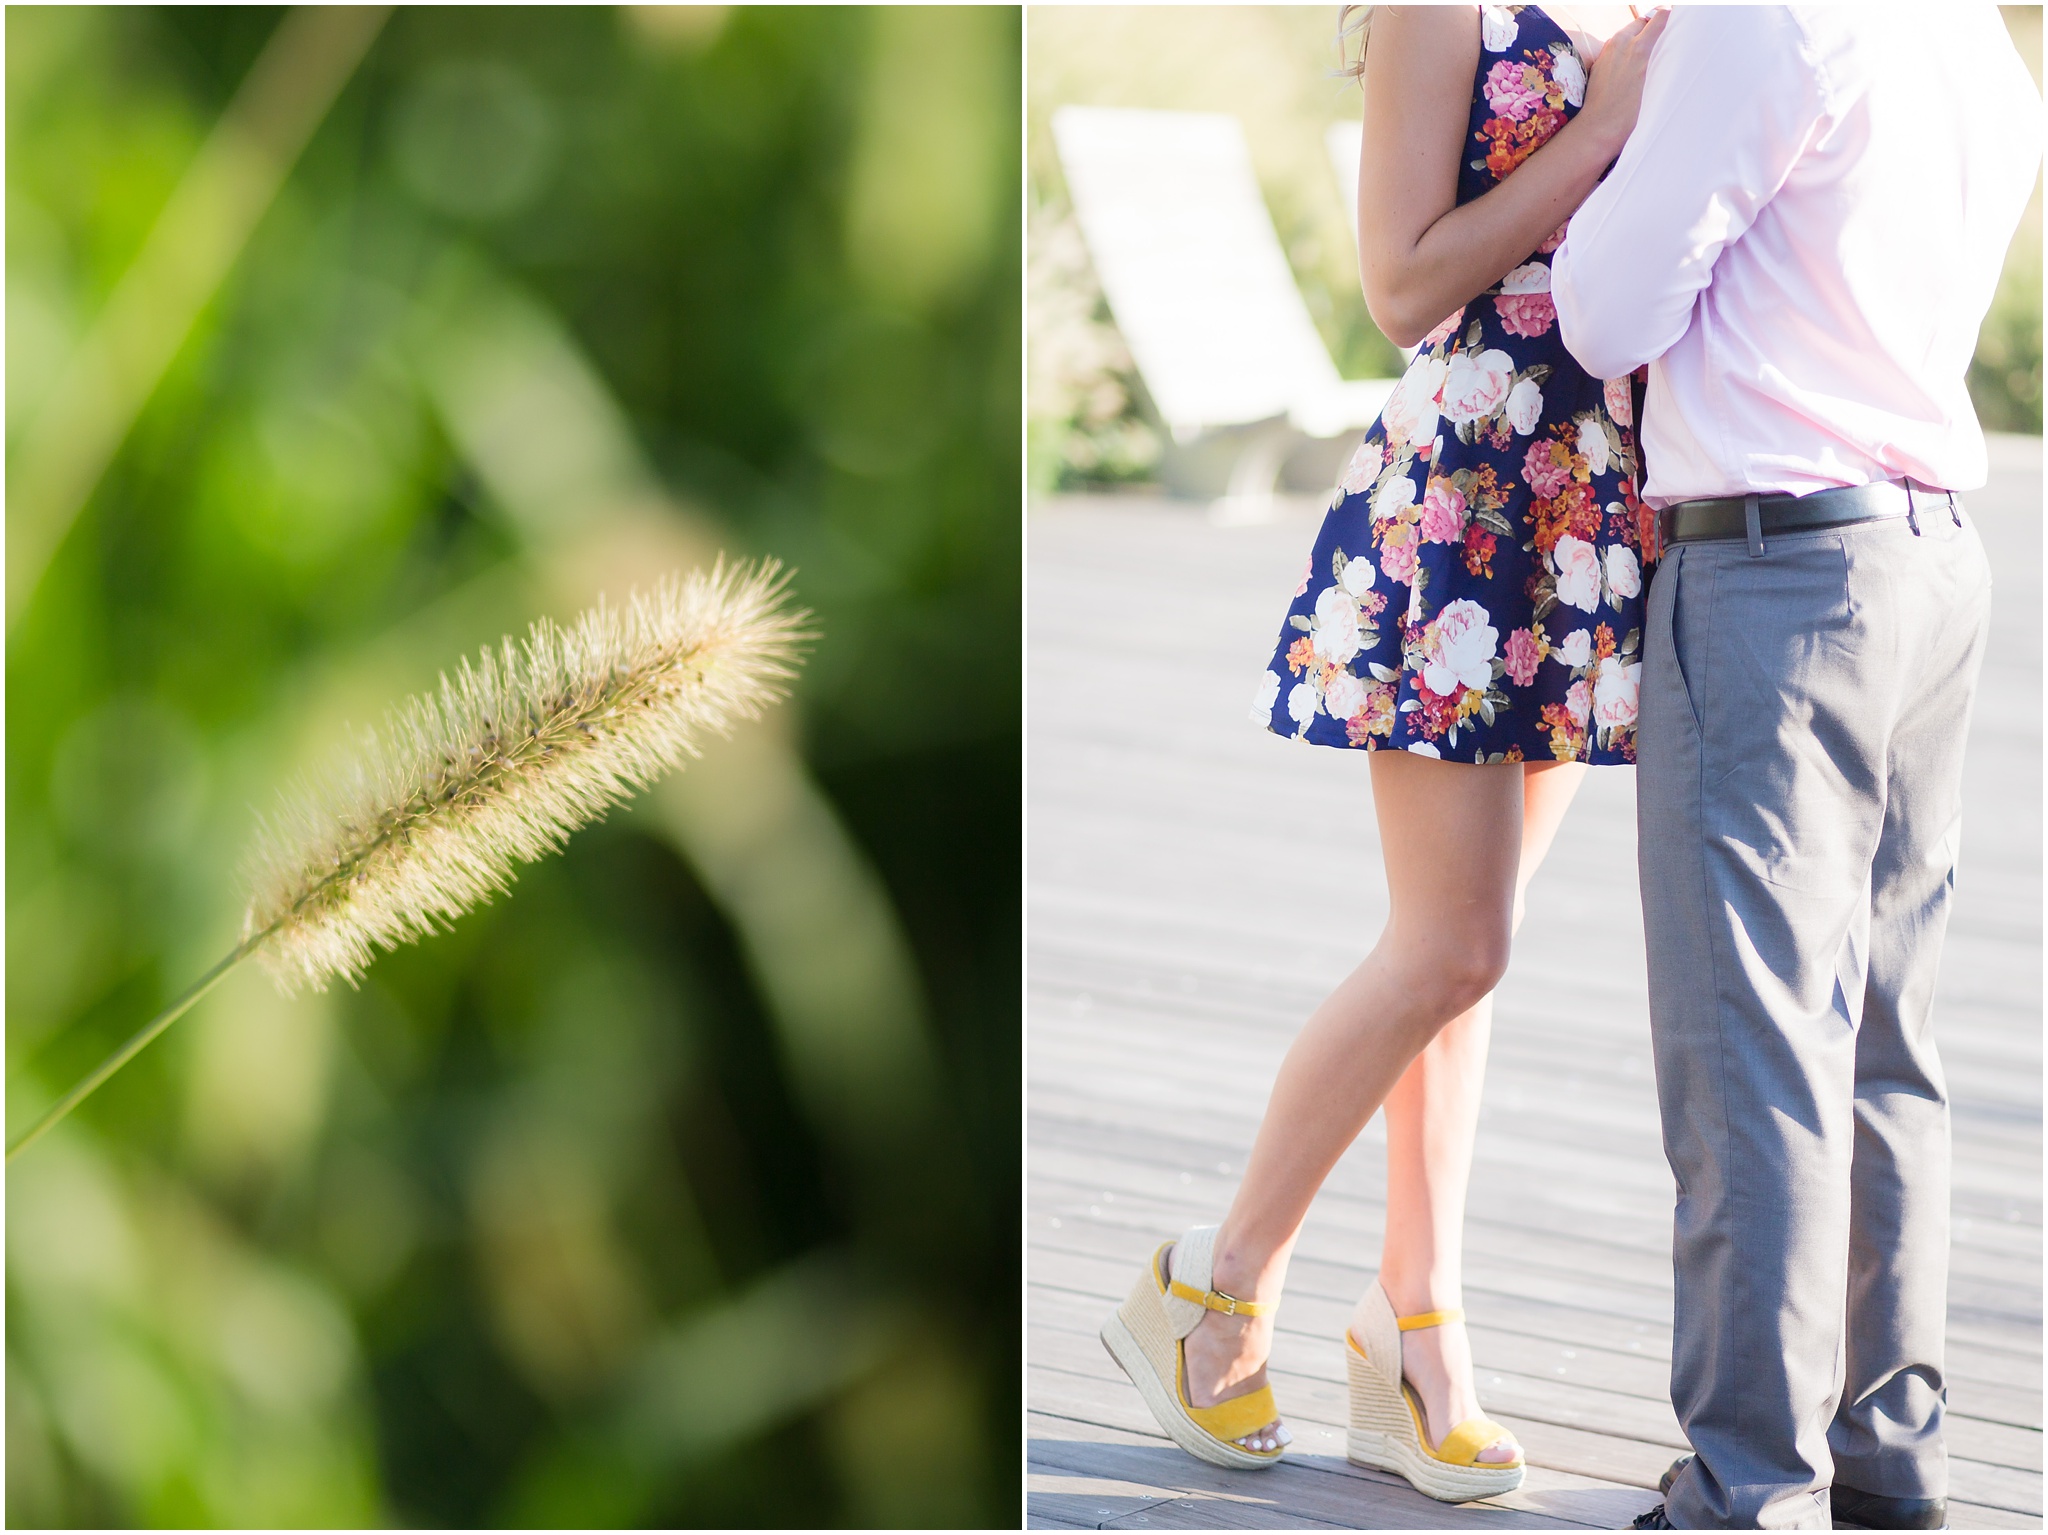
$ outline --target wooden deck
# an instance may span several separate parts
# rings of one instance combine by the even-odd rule
[[[1340,1330],[1376,1263],[1382,1217],[1383,1139],[1377,1120],[1338,1168],[1309,1217],[1280,1321],[1273,1382],[1297,1441],[1283,1466],[1254,1475],[1216,1472],[1169,1446],[1094,1334],[1154,1244],[1225,1209],[1280,1057],[1305,1013],[1369,946],[1385,911],[1364,760],[1265,737],[1246,718],[1253,687],[1313,533],[1313,508],[1266,527],[1216,528],[1188,507],[1123,500],[1050,504],[1029,523],[1029,1525],[1041,1528],[1615,1528],[1655,1501],[1654,1481],[1684,1443],[1668,1401],[1670,1177],[1661,1152],[1650,1065],[1630,772],[1594,772],[1535,886],[1514,965],[1502,987],[1468,1223],[1467,1295],[1482,1398],[1527,1446],[1533,1469],[1515,1496],[1454,1508],[1343,1460]],[[1969,754],[1965,862],[1941,987],[1939,1030],[1955,1103],[1955,1230],[1949,1325],[1953,1527],[2041,1527],[2041,489],[2039,441],[1996,443],[1993,486],[1972,500],[1999,578],[1995,631]]]

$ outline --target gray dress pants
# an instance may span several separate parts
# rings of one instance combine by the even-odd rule
[[[1912,1498],[1946,1496],[1943,1351],[1949,1232],[1949,1128],[1945,1085],[1928,1023],[1958,854],[1962,750],[1985,640],[1990,574],[1977,533],[1940,498],[1924,497],[1917,516],[1766,540],[1756,557],[1742,540],[1681,544],[1668,551],[1649,592],[1638,733],[1639,840],[1654,1053],[1665,1149],[1676,1179],[1673,1403],[1696,1456],[1666,1497],[1676,1528],[1830,1528],[1830,1484]]]

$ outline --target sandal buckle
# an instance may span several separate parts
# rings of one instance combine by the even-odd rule
[[[1221,1306],[1214,1306],[1210,1308],[1224,1315],[1233,1316],[1237,1314],[1239,1303],[1238,1299],[1223,1292],[1211,1290],[1208,1294],[1215,1299],[1226,1303]]]

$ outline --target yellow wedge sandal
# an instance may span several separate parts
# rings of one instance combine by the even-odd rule
[[[1229,1469],[1259,1469],[1281,1460],[1284,1448],[1258,1452],[1233,1442],[1280,1418],[1272,1392],[1267,1386],[1207,1407],[1193,1406],[1187,1392],[1184,1341],[1208,1310],[1255,1317],[1271,1309],[1270,1304],[1239,1300],[1210,1288],[1216,1226],[1191,1229],[1180,1241],[1157,1248],[1126,1301],[1104,1324],[1099,1335],[1111,1355],[1134,1383],[1156,1420],[1177,1445],[1204,1461]]]
[[[1509,1431],[1485,1418],[1470,1418],[1453,1427],[1438,1447],[1430,1447],[1422,1403],[1402,1376],[1400,1333],[1462,1320],[1462,1309],[1397,1317],[1381,1286],[1375,1282],[1363,1306],[1364,1347],[1351,1328],[1345,1334],[1350,1402],[1347,1456],[1353,1463],[1401,1475],[1420,1491],[1440,1501],[1459,1502],[1512,1492],[1524,1479],[1525,1463],[1519,1450],[1511,1462],[1487,1463],[1477,1460],[1481,1452],[1500,1439],[1513,1437]]]

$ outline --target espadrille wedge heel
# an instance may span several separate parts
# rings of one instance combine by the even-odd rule
[[[1179,1241],[1158,1248],[1121,1307],[1102,1326],[1100,1337],[1111,1355],[1131,1379],[1157,1421],[1177,1445],[1206,1462],[1229,1469],[1259,1469],[1279,1461],[1285,1450],[1256,1451],[1234,1442],[1275,1421],[1279,1416],[1270,1386],[1204,1408],[1193,1405],[1187,1392],[1184,1341],[1209,1309],[1225,1314],[1258,1316],[1270,1305],[1236,1299],[1210,1288],[1216,1226],[1194,1228]]]
[[[1347,1456],[1353,1463],[1400,1474],[1422,1493],[1441,1501],[1458,1502],[1498,1495],[1515,1489],[1523,1480],[1526,1466],[1519,1450],[1513,1462],[1483,1463],[1477,1456],[1492,1443],[1511,1436],[1507,1430],[1485,1418],[1471,1418],[1456,1425],[1435,1448],[1430,1447],[1422,1404],[1402,1377],[1400,1333],[1463,1319],[1461,1310],[1398,1318],[1383,1289],[1375,1282],[1360,1310],[1364,1347],[1350,1329],[1345,1334],[1350,1403]]]

